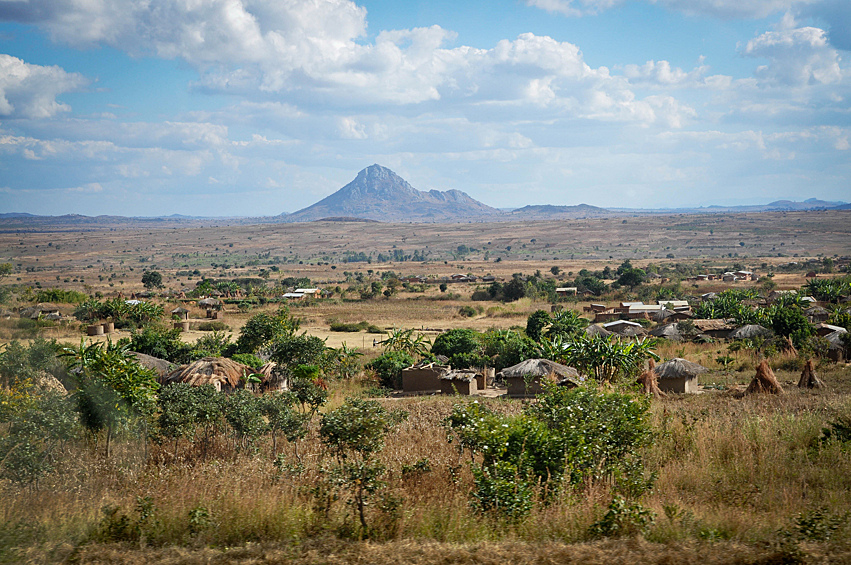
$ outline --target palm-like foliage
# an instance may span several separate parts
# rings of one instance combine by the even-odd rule
[[[431,348],[431,341],[423,334],[416,335],[414,329],[395,329],[388,332],[387,338],[378,343],[384,347],[385,352],[403,352],[415,357],[420,357],[428,353]]]
[[[598,336],[582,337],[564,343],[563,362],[602,382],[610,382],[619,378],[624,378],[632,375],[638,371],[646,358],[659,359],[653,349],[658,343],[655,338],[639,339],[628,342],[621,341],[615,336],[602,337]]]

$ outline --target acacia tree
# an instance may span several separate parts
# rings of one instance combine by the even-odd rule
[[[163,281],[161,273],[157,271],[146,271],[142,276],[141,283],[148,289],[159,288],[163,288]]]

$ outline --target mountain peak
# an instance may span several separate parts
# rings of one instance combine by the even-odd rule
[[[313,205],[287,216],[285,221],[307,221],[327,217],[354,217],[385,221],[449,221],[498,215],[498,211],[471,198],[467,194],[457,190],[442,192],[437,190],[419,191],[390,169],[374,164],[360,171],[355,179],[334,193]]]

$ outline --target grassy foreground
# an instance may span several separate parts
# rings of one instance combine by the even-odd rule
[[[222,436],[205,458],[187,443],[149,446],[147,463],[141,441],[120,442],[109,460],[85,442],[66,445],[55,469],[36,489],[21,489],[4,483],[0,511],[0,562],[159,563],[374,563],[397,562],[426,563],[551,563],[560,562],[605,563],[740,563],[851,562],[851,443],[838,440],[822,441],[823,431],[842,419],[851,420],[851,403],[841,391],[851,379],[847,368],[834,368],[826,378],[829,390],[803,391],[790,387],[783,396],[754,396],[738,399],[721,391],[653,400],[650,411],[654,439],[644,455],[646,470],[657,477],[653,488],[639,502],[656,516],[645,536],[597,541],[588,529],[603,517],[613,495],[613,485],[603,480],[567,489],[550,505],[537,504],[527,518],[516,522],[474,512],[469,502],[473,481],[469,460],[447,441],[444,422],[457,398],[383,399],[385,406],[407,411],[410,417],[391,432],[379,457],[387,469],[386,486],[368,510],[373,540],[359,542],[354,514],[343,492],[326,489],[328,457],[314,428],[297,450],[286,444],[276,466],[268,442],[247,453]],[[336,386],[330,407],[360,392],[359,384],[343,381]],[[518,413],[522,401],[482,400],[497,412]],[[781,381],[793,380],[796,375],[777,373]]]

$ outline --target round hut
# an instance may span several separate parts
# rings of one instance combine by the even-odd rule
[[[769,337],[773,335],[773,331],[760,325],[753,324],[749,324],[738,328],[729,334],[728,338],[736,340],[747,339],[752,339],[756,337]]]
[[[179,366],[166,360],[145,354],[135,352],[131,352],[136,358],[139,364],[144,367],[153,371],[157,374],[158,380],[161,384],[165,384],[165,378]]]
[[[682,358],[675,358],[655,366],[654,371],[658,377],[658,385],[661,391],[665,392],[686,393],[698,392],[698,376],[708,370],[706,367]]]
[[[575,387],[579,385],[579,372],[574,368],[545,359],[529,359],[511,367],[505,368],[496,375],[507,384],[509,397],[524,397],[533,395],[543,392],[542,381],[549,380],[563,386]]]
[[[585,334],[589,337],[600,336],[607,337],[613,334],[601,326],[596,324],[592,324],[587,326],[584,330]]]
[[[219,391],[229,392],[240,388],[244,388],[246,376],[255,373],[254,369],[228,358],[220,357],[205,357],[190,364],[182,366],[169,374],[165,380],[165,384],[184,383],[194,386],[199,386],[208,384],[212,385]]]
[[[658,337],[674,341],[683,341],[683,336],[678,327],[678,323],[670,323],[659,327],[658,327],[649,332],[650,336]]]

